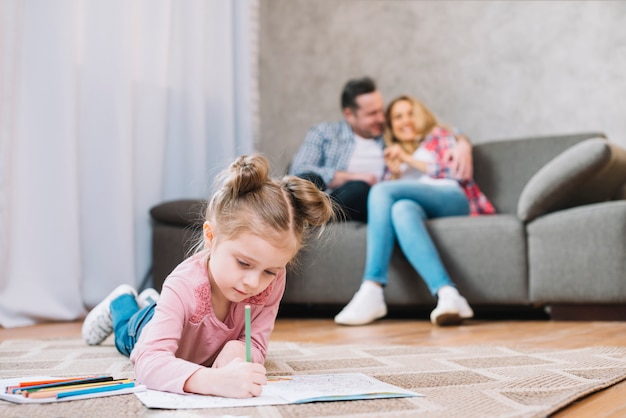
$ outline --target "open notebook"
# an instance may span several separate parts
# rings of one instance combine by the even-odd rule
[[[304,375],[282,376],[268,378],[268,384],[264,386],[262,395],[254,398],[238,399],[188,394],[186,395],[150,390],[135,393],[144,405],[150,408],[175,409],[215,408],[291,404],[314,402],[387,398],[423,396],[423,395],[383,382],[361,373],[344,373],[338,374]]]

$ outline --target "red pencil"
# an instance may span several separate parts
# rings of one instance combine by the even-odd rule
[[[31,381],[21,382],[16,385],[12,386],[7,386],[5,392],[8,393],[12,393],[19,389],[28,387],[32,386],[36,386],[48,384],[53,384],[67,382],[77,380],[81,380],[96,377],[94,376],[89,376],[85,377],[77,377],[65,378],[53,379],[37,381]]]
[[[18,394],[22,392],[27,392],[40,389],[54,387],[61,387],[65,386],[78,384],[83,383],[94,383],[113,380],[113,376],[97,376],[93,377],[81,378],[76,378],[68,380],[67,379],[59,382],[47,383],[36,385],[29,382],[22,382],[25,383],[31,383],[30,385],[9,387],[7,389],[7,393]]]
[[[76,380],[81,380],[88,379],[96,377],[97,376],[85,376],[83,377],[76,377],[64,378],[45,380],[40,381],[36,381],[20,382],[18,386],[21,387],[34,386],[55,383],[59,383]]]

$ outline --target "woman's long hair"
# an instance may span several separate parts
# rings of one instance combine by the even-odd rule
[[[434,114],[420,101],[408,95],[402,95],[391,101],[386,110],[385,114],[384,137],[385,145],[390,146],[395,144],[399,144],[406,151],[411,154],[418,148],[421,142],[434,128],[438,126],[438,121]],[[394,105],[401,101],[407,101],[412,105],[413,113],[413,119],[414,125],[417,135],[413,144],[406,141],[399,141],[393,134],[391,116],[391,111]]]

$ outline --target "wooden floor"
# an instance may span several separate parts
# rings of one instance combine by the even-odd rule
[[[432,346],[447,346],[477,344],[509,345],[554,348],[575,348],[593,346],[626,346],[626,322],[559,322],[544,320],[469,321],[466,325],[455,327],[435,327],[425,320],[386,319],[367,326],[357,327],[336,326],[331,319],[303,319],[279,318],[271,339],[275,341],[287,341],[344,344],[357,343],[423,345]],[[553,416],[556,417],[626,417],[626,381],[598,393],[588,396]],[[14,329],[0,329],[0,341],[7,339],[35,339],[80,336],[80,323],[54,323]]]

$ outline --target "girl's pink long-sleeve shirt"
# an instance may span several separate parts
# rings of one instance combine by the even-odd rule
[[[186,380],[199,369],[211,366],[227,341],[236,340],[245,341],[245,305],[251,305],[251,340],[253,361],[262,364],[266,355],[270,335],[273,329],[280,302],[284,292],[286,277],[284,268],[266,290],[255,296],[238,303],[233,303],[223,323],[215,317],[211,304],[211,286],[208,278],[207,261],[209,253],[205,251],[192,256],[181,263],[168,277],[164,283],[162,292],[153,317],[144,328],[129,358],[134,365],[136,379],[150,389],[180,393],[185,393],[183,389]]]

